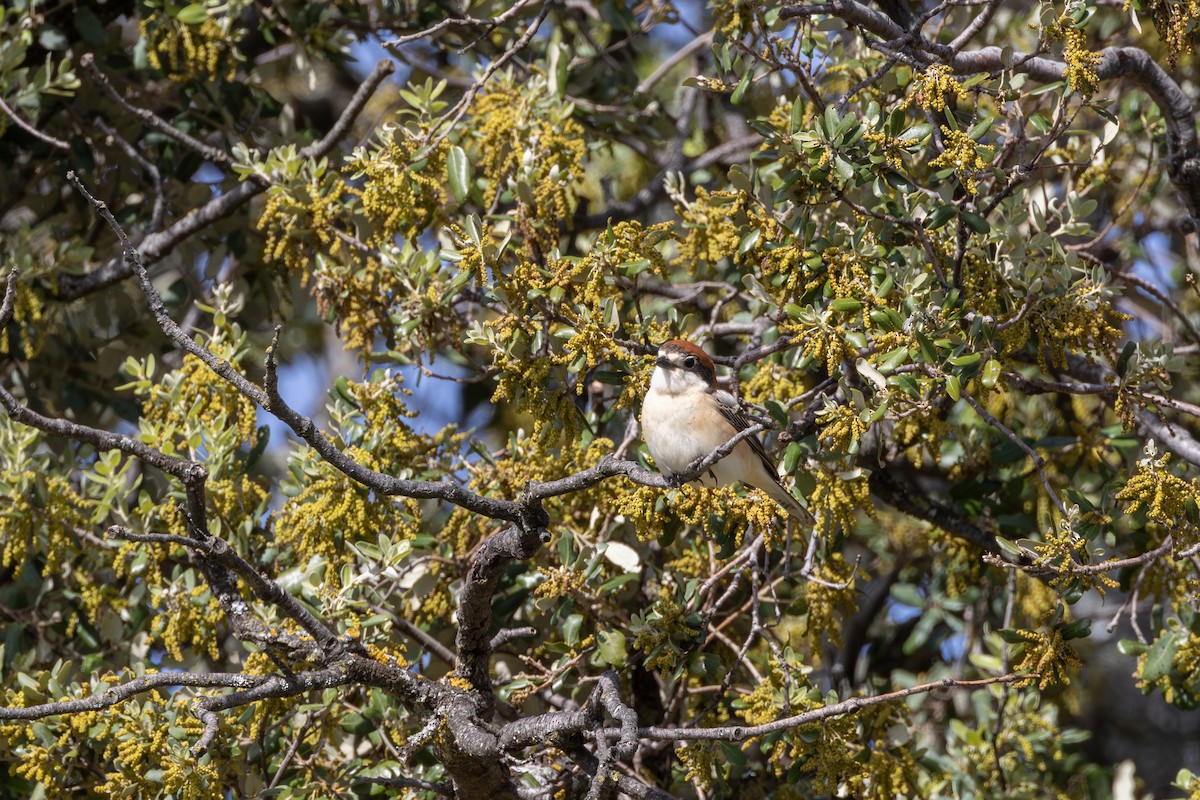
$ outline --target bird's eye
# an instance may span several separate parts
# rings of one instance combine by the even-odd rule
[[[683,366],[687,369],[692,369],[696,368],[697,364],[697,359],[693,356],[687,356],[683,362]]]

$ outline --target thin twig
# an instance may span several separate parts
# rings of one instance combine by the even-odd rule
[[[36,128],[26,122],[0,97],[0,109],[20,128],[29,134],[42,141],[58,149],[65,150],[69,150],[71,145],[67,142],[40,131]]]
[[[746,726],[725,726],[702,728],[667,728],[654,726],[637,729],[637,736],[642,739],[665,741],[715,741],[738,742],[856,712],[863,708],[901,700],[911,696],[946,688],[963,688],[974,689],[996,684],[1006,684],[1037,677],[1032,674],[1009,674],[985,679],[961,680],[948,678],[870,697],[857,697],[763,724]],[[610,728],[598,733],[612,739],[622,732]]]
[[[427,135],[427,140],[425,145],[413,160],[424,158],[439,143],[451,134],[460,120],[464,117],[475,97],[487,81],[518,52],[527,46],[548,14],[552,3],[548,0],[543,5],[533,21],[517,41],[502,54],[491,62],[479,79],[468,88],[456,105],[431,128]]]
[[[977,400],[967,392],[962,391],[961,396],[986,422],[1000,431],[1030,457],[1042,483],[1050,498],[1055,505],[1064,516],[1068,513],[1065,505],[1050,482],[1045,470],[1045,460],[1020,437],[979,404]]]
[[[229,163],[230,157],[226,151],[201,142],[147,109],[132,105],[119,93],[96,63],[94,53],[84,53],[78,61],[92,76],[95,81],[110,99],[117,104],[125,111],[141,120],[150,127],[170,137],[207,160],[216,164],[225,165]]]

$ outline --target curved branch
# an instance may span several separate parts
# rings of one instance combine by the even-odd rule
[[[42,132],[21,118],[4,100],[0,97],[0,109],[20,128],[33,137],[57,149],[64,150],[69,150],[71,145],[67,142]]]
[[[265,577],[233,550],[223,539],[210,535],[203,539],[196,537],[191,538],[167,534],[136,534],[120,526],[113,525],[108,530],[109,536],[131,542],[180,545],[198,554],[201,559],[215,563],[235,574],[248,584],[257,598],[277,607],[303,628],[329,657],[340,657],[345,651],[344,643],[334,632],[277,583]]]
[[[201,142],[174,126],[151,111],[131,104],[120,94],[97,64],[93,53],[84,53],[79,60],[79,64],[86,69],[108,97],[130,115],[134,116],[150,127],[170,137],[210,162],[223,165],[229,162],[229,156],[225,151]]]
[[[459,600],[455,674],[466,680],[477,693],[484,707],[489,710],[494,703],[489,667],[489,658],[492,651],[490,629],[492,600],[501,576],[511,562],[531,558],[549,538],[549,534],[544,527],[546,520],[539,526],[510,526],[488,537],[479,548],[465,577]]]
[[[335,444],[318,429],[311,419],[294,410],[283,398],[279,390],[275,351],[281,327],[277,327],[274,340],[267,354],[264,383],[265,391],[254,387],[245,395],[277,417],[330,464],[354,480],[387,496],[401,496],[419,499],[439,499],[494,519],[518,523],[522,518],[522,507],[514,502],[485,497],[449,481],[427,481],[404,479],[378,472],[356,462],[337,448]],[[182,346],[193,352],[188,343],[196,349],[199,357],[215,369],[216,358],[187,338],[175,339]],[[155,290],[147,283],[144,287],[148,293]]]
[[[218,731],[219,717],[217,712],[246,705],[265,699],[293,696],[312,689],[324,689],[344,685],[351,682],[349,672],[343,664],[322,670],[284,675],[274,674],[252,687],[222,695],[200,697],[195,702],[195,712],[205,725],[204,731],[192,748],[193,755],[199,756],[207,751]]]

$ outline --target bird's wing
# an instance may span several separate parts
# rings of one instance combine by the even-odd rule
[[[713,391],[714,398],[718,401],[717,406],[723,417],[732,425],[736,432],[740,432],[751,426],[751,422],[742,411],[734,397],[728,392],[721,390]],[[772,462],[766,451],[761,439],[757,434],[744,439],[755,453],[760,458],[768,473],[775,481],[779,483],[777,468]]]

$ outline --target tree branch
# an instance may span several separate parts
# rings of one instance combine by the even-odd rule
[[[259,599],[277,607],[304,629],[313,639],[328,659],[339,659],[346,651],[344,642],[327,626],[277,583],[265,577],[233,550],[223,539],[209,534],[203,539],[198,536],[188,537],[166,534],[136,534],[120,526],[113,525],[108,530],[108,535],[114,538],[137,543],[168,544],[183,546],[198,554],[200,558],[217,564],[241,578]]]
[[[208,161],[221,165],[229,164],[229,156],[224,150],[210,146],[194,138],[147,109],[132,105],[119,93],[96,63],[94,53],[84,53],[79,60],[79,64],[91,74],[94,80],[109,98],[129,114],[140,119],[143,123],[175,140]]]
[[[126,261],[137,280],[161,329],[178,347],[201,360],[212,371],[257,405],[274,414],[320,454],[330,464],[360,483],[389,496],[398,495],[420,499],[441,499],[493,518],[515,521],[521,519],[522,509],[515,503],[487,498],[446,481],[437,482],[401,479],[365,467],[341,452],[309,419],[292,409],[279,394],[274,354],[280,328],[276,328],[276,340],[267,354],[265,390],[250,382],[227,361],[221,360],[186,334],[167,313],[164,302],[150,279],[140,252],[133,244],[106,204],[91,195],[73,171],[66,176],[106,221],[121,242]]]
[[[514,522],[521,521],[523,511],[520,505],[514,502],[485,497],[448,481],[426,481],[403,479],[367,468],[344,454],[316,426],[311,419],[297,412],[287,404],[279,391],[275,353],[281,327],[276,327],[274,340],[267,354],[264,380],[265,392],[254,387],[254,394],[246,395],[286,424],[300,438],[311,446],[322,458],[352,479],[387,496],[397,495],[419,499],[440,499],[491,518]],[[206,351],[201,351],[207,362],[217,360]]]
[[[458,631],[456,637],[456,675],[468,681],[477,694],[486,713],[494,705],[489,666],[491,648],[489,632],[491,621],[491,605],[495,590],[504,571],[512,561],[522,561],[532,557],[541,546],[549,540],[549,534],[544,526],[547,519],[541,525],[531,526],[512,525],[488,537],[479,548],[465,577],[459,600],[458,617]]]
[[[313,689],[324,689],[344,685],[351,682],[348,670],[342,663],[322,670],[284,675],[274,674],[252,687],[222,695],[199,697],[195,703],[195,712],[206,728],[191,749],[195,757],[205,753],[217,734],[219,723],[218,712],[250,704],[265,699],[294,696]]]
[[[997,683],[1006,684],[1035,677],[1037,675],[1010,673],[1002,676],[973,680],[960,680],[948,678],[870,697],[855,697],[844,701],[766,723],[752,726],[727,726],[703,728],[674,728],[648,727],[638,729],[637,734],[640,738],[663,741],[715,741],[738,742],[856,712],[864,708],[894,701],[944,688],[980,688]],[[615,729],[605,729],[596,734],[610,738],[617,738],[621,732]]]
[[[67,142],[42,132],[24,120],[0,97],[0,109],[20,128],[33,137],[59,150],[69,150],[71,145]]]
[[[1019,436],[989,412],[972,396],[964,391],[961,396],[984,420],[1002,433],[1030,458],[1048,495],[1060,512],[1066,515],[1066,507],[1051,483],[1045,471],[1045,460],[1029,445]]]
[[[269,676],[238,673],[215,673],[161,672],[140,677],[81,699],[60,701],[19,708],[0,708],[0,720],[30,720],[41,719],[51,716],[103,710],[140,694],[157,689],[177,687],[229,688],[248,689],[267,681]]]

